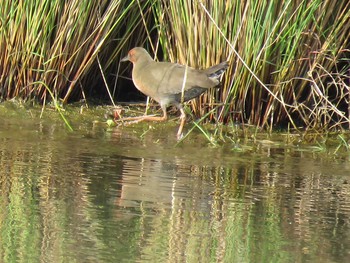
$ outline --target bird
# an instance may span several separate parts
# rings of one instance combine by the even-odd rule
[[[167,114],[167,106],[172,105],[176,106],[181,113],[180,118],[181,122],[177,134],[177,138],[181,139],[184,125],[186,121],[186,115],[183,108],[183,103],[199,96],[206,91],[219,85],[221,77],[228,67],[228,62],[226,61],[205,69],[197,69],[184,65],[168,62],[156,62],[144,48],[140,47],[133,47],[125,57],[121,59],[121,62],[129,61],[133,64],[132,75],[132,79],[134,84],[139,91],[157,101],[160,105],[163,112],[163,116],[146,115],[137,117],[124,118],[122,120],[139,122],[142,121],[166,121],[168,117]]]

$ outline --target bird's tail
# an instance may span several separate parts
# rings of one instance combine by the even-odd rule
[[[208,77],[214,79],[219,79],[221,76],[225,71],[228,67],[228,62],[226,61],[219,64],[213,66],[204,70]]]

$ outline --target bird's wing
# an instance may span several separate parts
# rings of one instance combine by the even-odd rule
[[[159,85],[158,90],[160,92],[172,94],[177,94],[182,92],[183,86],[185,91],[189,90],[193,88],[199,88],[208,89],[217,85],[217,83],[208,77],[203,71],[194,69],[190,67],[187,67],[182,65],[170,63],[164,63],[164,67],[162,71],[161,75],[158,76],[159,81]]]

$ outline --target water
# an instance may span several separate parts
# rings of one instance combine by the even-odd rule
[[[258,149],[236,152],[229,146],[218,148],[212,147],[202,140],[195,138],[175,147],[176,126],[159,124],[153,126],[129,127],[121,129],[110,129],[81,119],[81,126],[75,125],[75,132],[68,132],[60,120],[34,118],[26,111],[19,116],[8,111],[0,115],[0,252],[1,262],[350,262],[350,188],[349,183],[350,159],[348,154],[332,154],[326,151],[316,152],[309,146],[299,147],[262,140],[256,144]]]

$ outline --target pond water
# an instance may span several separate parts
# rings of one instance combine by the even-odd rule
[[[350,153],[338,154],[326,150],[314,151],[315,147],[286,144],[283,135],[254,142],[254,147],[239,151],[234,146],[213,147],[199,136],[175,145],[176,123],[168,125],[164,124],[142,125],[110,129],[103,125],[94,125],[90,119],[73,119],[74,132],[69,132],[61,121],[48,118],[38,118],[39,114],[26,109],[19,114],[13,110],[1,111],[0,120],[0,262],[350,262]]]

